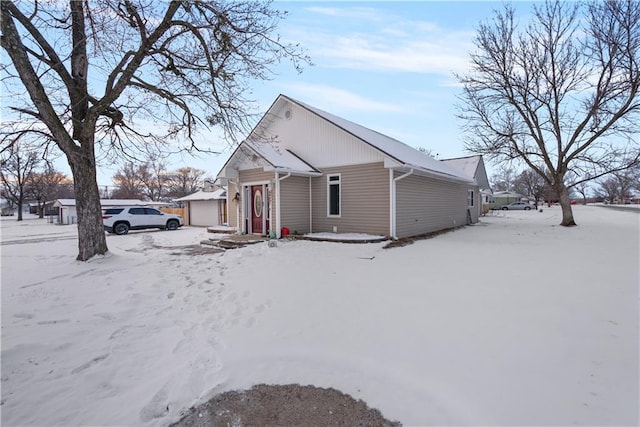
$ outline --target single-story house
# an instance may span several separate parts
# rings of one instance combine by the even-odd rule
[[[479,203],[477,207],[479,210],[480,214],[485,214],[490,210],[490,205],[493,201],[492,193],[483,159],[481,155],[474,155],[470,156],[441,160],[445,163],[454,167],[462,172],[467,178],[475,180],[478,184],[481,197],[481,203]]]
[[[58,209],[57,222],[59,224],[75,224],[77,220],[76,203],[75,199],[57,199],[53,204],[53,208]],[[134,206],[138,205],[149,206],[166,206],[169,204],[162,202],[155,202],[143,201],[135,199],[101,199],[100,201],[102,208],[122,206]]]
[[[446,229],[478,221],[480,197],[478,182],[447,163],[435,159],[397,140],[280,94],[246,139],[236,148],[216,177],[227,184],[228,225],[243,233],[268,234],[279,237],[284,233],[303,234],[314,232],[361,233],[400,238]]]
[[[529,200],[520,193],[508,191],[498,191],[493,193],[493,197],[494,201],[492,205],[491,204],[491,209],[499,209],[503,206],[514,202],[527,201]]]
[[[226,189],[222,188],[218,188],[210,191],[202,190],[198,192],[173,200],[177,202],[183,202],[186,208],[185,213],[185,224],[193,226],[205,226],[209,227],[223,225],[227,223],[227,196]]]

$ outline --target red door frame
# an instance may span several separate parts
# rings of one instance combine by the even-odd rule
[[[270,205],[269,201],[270,193],[270,188],[268,184],[256,184],[254,185],[247,185],[243,186],[243,192],[245,196],[246,203],[244,203],[244,207],[245,211],[244,215],[245,233],[266,235],[270,229]],[[262,192],[260,198],[262,202],[261,209],[258,210],[259,216],[256,215],[255,204],[254,206],[256,191]]]

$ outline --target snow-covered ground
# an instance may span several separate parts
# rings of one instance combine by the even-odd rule
[[[571,425],[637,425],[639,421],[639,214],[593,206],[574,206],[578,227],[560,228],[560,207],[544,208],[543,212],[501,212],[481,219],[481,223],[401,248],[382,249],[384,243],[362,244],[280,240],[275,248],[263,243],[218,254],[188,255],[178,246],[194,244],[207,237],[204,229],[186,227],[178,231],[133,232],[126,236],[106,236],[111,254],[84,263],[76,261],[76,227],[48,224],[46,220],[1,218],[2,295],[2,425],[122,425],[163,426],[180,418],[181,411],[220,392],[261,383],[297,383],[336,388],[381,410],[386,417],[410,425]]]

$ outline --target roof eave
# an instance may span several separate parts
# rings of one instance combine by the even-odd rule
[[[423,168],[419,166],[408,164],[404,164],[400,166],[393,168],[394,170],[407,171],[412,169],[418,175],[431,177],[436,179],[465,184],[473,185],[477,185],[477,182],[475,180],[471,180],[461,177],[447,174]]]

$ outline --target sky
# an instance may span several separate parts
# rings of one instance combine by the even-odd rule
[[[557,205],[538,211],[499,211],[482,218],[479,224],[391,250],[381,248],[386,243],[352,244],[283,239],[271,248],[267,242],[215,254],[193,255],[187,249],[208,237],[219,237],[199,227],[184,227],[177,231],[136,231],[124,236],[107,235],[109,253],[86,262],[77,262],[77,226],[52,224],[28,215],[24,222],[1,216],[2,425],[106,425],[163,427],[179,419],[183,410],[221,392],[248,388],[256,384],[310,384],[338,389],[380,410],[386,418],[407,425],[519,426],[638,425],[639,338],[639,209],[631,212],[590,205],[575,205],[574,212],[578,227],[559,227],[561,208]]]
[[[310,57],[313,65],[306,65],[300,75],[288,60],[276,65],[272,80],[252,82],[250,98],[256,101],[258,117],[263,115],[280,93],[302,102],[359,124],[399,140],[413,147],[426,149],[439,159],[458,157],[473,154],[464,150],[459,120],[455,116],[455,105],[461,89],[454,74],[466,72],[478,24],[492,17],[493,10],[503,7],[500,1],[375,1],[371,2],[275,1],[272,7],[289,13],[276,30],[283,40],[299,44]],[[188,166],[204,170],[207,177],[215,177],[232,152],[232,145],[220,137],[218,131],[200,133],[196,138],[203,146],[221,154],[173,155],[166,160],[169,171]],[[97,180],[100,186],[113,186],[111,178],[120,166],[100,161]],[[62,155],[55,162],[57,169],[71,176],[66,160]],[[516,7],[528,14],[530,3],[516,2]],[[490,176],[493,166],[485,161]]]
[[[314,65],[305,67],[300,75],[287,60],[275,69],[276,74],[270,81],[256,81],[252,87],[253,97],[258,103],[258,114],[263,115],[280,93],[395,138],[412,146],[426,148],[439,158],[449,158],[470,155],[463,149],[459,122],[455,117],[456,95],[461,91],[452,72],[465,72],[478,22],[491,18],[492,9],[502,6],[500,2],[306,2],[277,2],[273,7],[288,11],[288,17],[279,24],[278,33],[286,40],[300,44],[309,54]],[[212,134],[202,136],[214,150],[221,150],[221,155],[175,156],[168,161],[171,169],[190,166],[205,170],[208,176],[215,176],[231,153],[228,143]],[[99,185],[112,185],[113,168],[102,167],[98,176]]]

